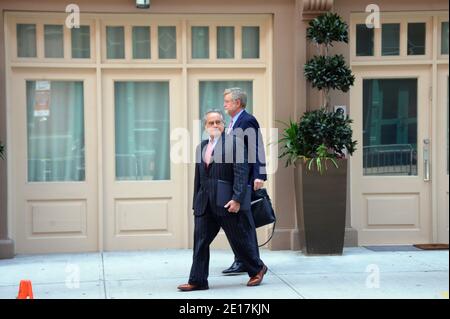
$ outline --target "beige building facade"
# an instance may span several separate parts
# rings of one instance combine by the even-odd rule
[[[183,248],[192,247],[193,220],[191,212],[193,176],[192,152],[201,137],[201,115],[209,108],[221,108],[223,88],[239,86],[246,90],[249,97],[248,110],[258,118],[265,138],[269,173],[267,185],[278,216],[274,237],[266,247],[273,250],[300,249],[297,227],[293,167],[286,168],[278,156],[273,128],[284,129],[278,121],[288,121],[320,105],[320,96],[305,82],[302,65],[316,52],[306,41],[306,29],[311,18],[327,11],[337,12],[349,23],[350,45],[336,45],[332,50],[345,56],[356,77],[355,85],[349,94],[332,94],[332,104],[344,107],[354,121],[354,136],[358,141],[358,150],[350,161],[348,192],[346,242],[347,246],[448,242],[448,3],[442,0],[420,1],[378,1],[379,15],[371,22],[380,26],[366,28],[368,2],[344,0],[270,0],[266,1],[152,0],[149,9],[139,9],[133,0],[76,1],[79,17],[66,7],[69,3],[54,0],[36,1],[0,1],[0,140],[6,144],[7,160],[0,162],[0,259],[19,253],[40,253]],[[258,229],[259,242],[264,242],[273,231],[270,227]],[[219,248],[229,246],[222,233],[213,244]],[[79,24],[79,28],[67,28],[66,23]]]

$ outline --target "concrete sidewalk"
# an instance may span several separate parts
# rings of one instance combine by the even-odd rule
[[[260,287],[246,287],[248,278],[246,274],[235,276],[223,276],[220,271],[229,266],[234,258],[230,250],[211,250],[210,275],[209,280],[210,290],[185,293],[176,290],[177,285],[187,282],[192,259],[192,250],[171,250],[128,252],[111,252],[82,254],[22,255],[10,260],[0,260],[0,299],[9,299],[17,296],[20,279],[28,279],[32,280],[35,299],[58,298],[80,299],[85,298],[153,298],[170,299],[199,298],[237,299],[245,298],[256,299],[347,298],[449,298],[449,251],[387,251],[377,252],[364,248],[346,248],[343,256],[307,257],[300,252],[261,250],[261,257],[270,269]]]

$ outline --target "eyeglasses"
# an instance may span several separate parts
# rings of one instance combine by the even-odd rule
[[[211,121],[207,122],[208,127],[209,126],[213,126],[214,124],[218,125],[222,125],[224,123],[220,120],[216,120],[218,121]]]

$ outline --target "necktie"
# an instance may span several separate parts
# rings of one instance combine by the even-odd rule
[[[206,151],[205,150],[204,160],[206,164],[206,166],[209,166],[213,150],[214,149],[213,145],[213,140],[210,140],[210,142],[208,144]]]
[[[227,135],[230,134],[233,128],[233,119],[231,119],[230,123],[227,129]]]

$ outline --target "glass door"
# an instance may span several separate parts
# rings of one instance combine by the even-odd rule
[[[175,142],[170,139],[173,129],[185,127],[184,121],[187,107],[180,102],[180,74],[176,71],[122,71],[105,70],[103,76],[104,122],[103,150],[104,162],[104,204],[105,250],[155,249],[160,248],[178,248],[186,246],[186,231],[187,209],[185,189],[186,182],[184,164],[171,161],[171,149]]]
[[[77,251],[98,251],[97,178],[96,162],[97,155],[95,76],[93,72],[74,70],[69,73],[57,70],[47,71],[21,69],[13,72],[11,97],[14,110],[11,114],[12,122],[12,142],[9,154],[14,175],[13,186],[15,197],[12,204],[14,214],[16,249],[17,253],[72,252]]]
[[[431,220],[431,151],[430,118],[431,102],[429,98],[430,73],[426,68],[413,70],[400,67],[393,69],[383,69],[357,72],[357,80],[351,92],[351,101],[361,102],[352,107],[352,116],[355,120],[354,131],[359,144],[357,153],[351,158],[353,226],[358,228],[359,244],[400,244],[429,243],[432,237]]]

